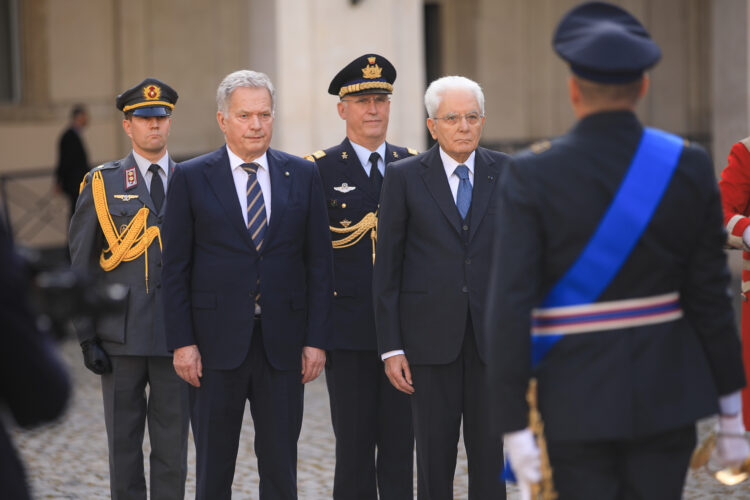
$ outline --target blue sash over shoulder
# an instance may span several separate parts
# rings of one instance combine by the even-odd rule
[[[622,267],[650,221],[671,179],[683,150],[683,141],[680,137],[652,128],[646,127],[630,166],[612,202],[592,237],[577,260],[546,296],[539,309],[534,310],[532,338],[532,365],[536,365],[564,334],[634,326],[667,320],[662,314],[681,315],[677,298],[664,296],[643,298],[639,304],[625,301],[621,304],[611,303],[607,311],[603,312],[593,305]],[[588,330],[564,331],[573,323],[590,326]],[[579,305],[578,310],[566,315],[563,308]],[[550,310],[554,312],[560,321],[556,323],[551,317]],[[638,323],[636,318],[642,318],[646,323]],[[628,319],[629,323],[619,323],[623,319]],[[586,305],[592,305],[591,311]]]
[[[532,312],[531,351],[532,367],[537,365],[547,353],[564,335],[607,330],[671,321],[682,316],[677,292],[648,297],[597,303],[596,301],[618,273],[648,225],[665,192],[675,170],[683,149],[683,140],[679,137],[657,129],[645,128],[633,159],[617,192],[595,232],[578,258],[547,295],[540,306]],[[502,477],[508,481],[516,481],[507,460]]]

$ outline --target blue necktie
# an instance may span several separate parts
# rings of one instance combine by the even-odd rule
[[[469,177],[469,170],[465,165],[461,164],[456,167],[454,172],[460,179],[457,192],[456,203],[457,207],[462,218],[465,220],[471,204],[472,190],[472,186]]]
[[[257,178],[257,171],[260,166],[256,163],[245,163],[240,166],[248,173],[248,178],[246,186],[248,225],[248,229],[257,251],[260,252],[267,227],[267,221],[263,194]]]

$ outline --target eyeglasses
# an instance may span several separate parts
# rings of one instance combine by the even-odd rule
[[[461,122],[462,118],[465,119],[468,124],[472,126],[478,124],[483,117],[484,116],[476,112],[470,112],[462,115],[455,113],[449,113],[442,117],[433,117],[432,120],[443,120],[446,124],[450,126],[454,126]]]
[[[341,101],[352,102],[357,105],[365,106],[369,106],[373,103],[377,106],[382,106],[391,100],[389,95],[378,95],[376,96],[363,96],[351,99],[341,99]]]

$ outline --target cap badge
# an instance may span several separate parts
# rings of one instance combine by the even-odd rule
[[[382,68],[375,64],[375,59],[377,58],[370,56],[368,60],[369,65],[363,68],[362,69],[363,77],[366,79],[370,79],[381,78]]]
[[[356,186],[349,186],[347,182],[346,184],[345,182],[339,186],[335,186],[333,189],[339,192],[343,193],[347,193],[351,191],[356,189]]]
[[[159,86],[151,84],[144,87],[143,90],[143,95],[146,100],[158,100],[161,96],[161,89]]]

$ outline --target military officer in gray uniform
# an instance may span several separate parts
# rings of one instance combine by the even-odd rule
[[[166,151],[173,107],[179,95],[172,88],[156,79],[149,78],[116,97],[117,108],[124,112],[123,129],[130,138],[133,150],[126,158],[96,167],[84,178],[69,232],[72,269],[100,275],[101,282],[123,284],[128,288],[127,305],[121,313],[104,318],[91,328],[82,323],[76,325],[86,367],[101,377],[106,428],[108,437],[111,495],[113,499],[147,499],[142,449],[144,426],[147,420],[151,447],[150,466],[151,499],[183,499],[187,466],[186,461],[188,422],[187,384],[177,376],[165,341],[161,287],[161,225],[166,202],[166,189],[174,164]]]

